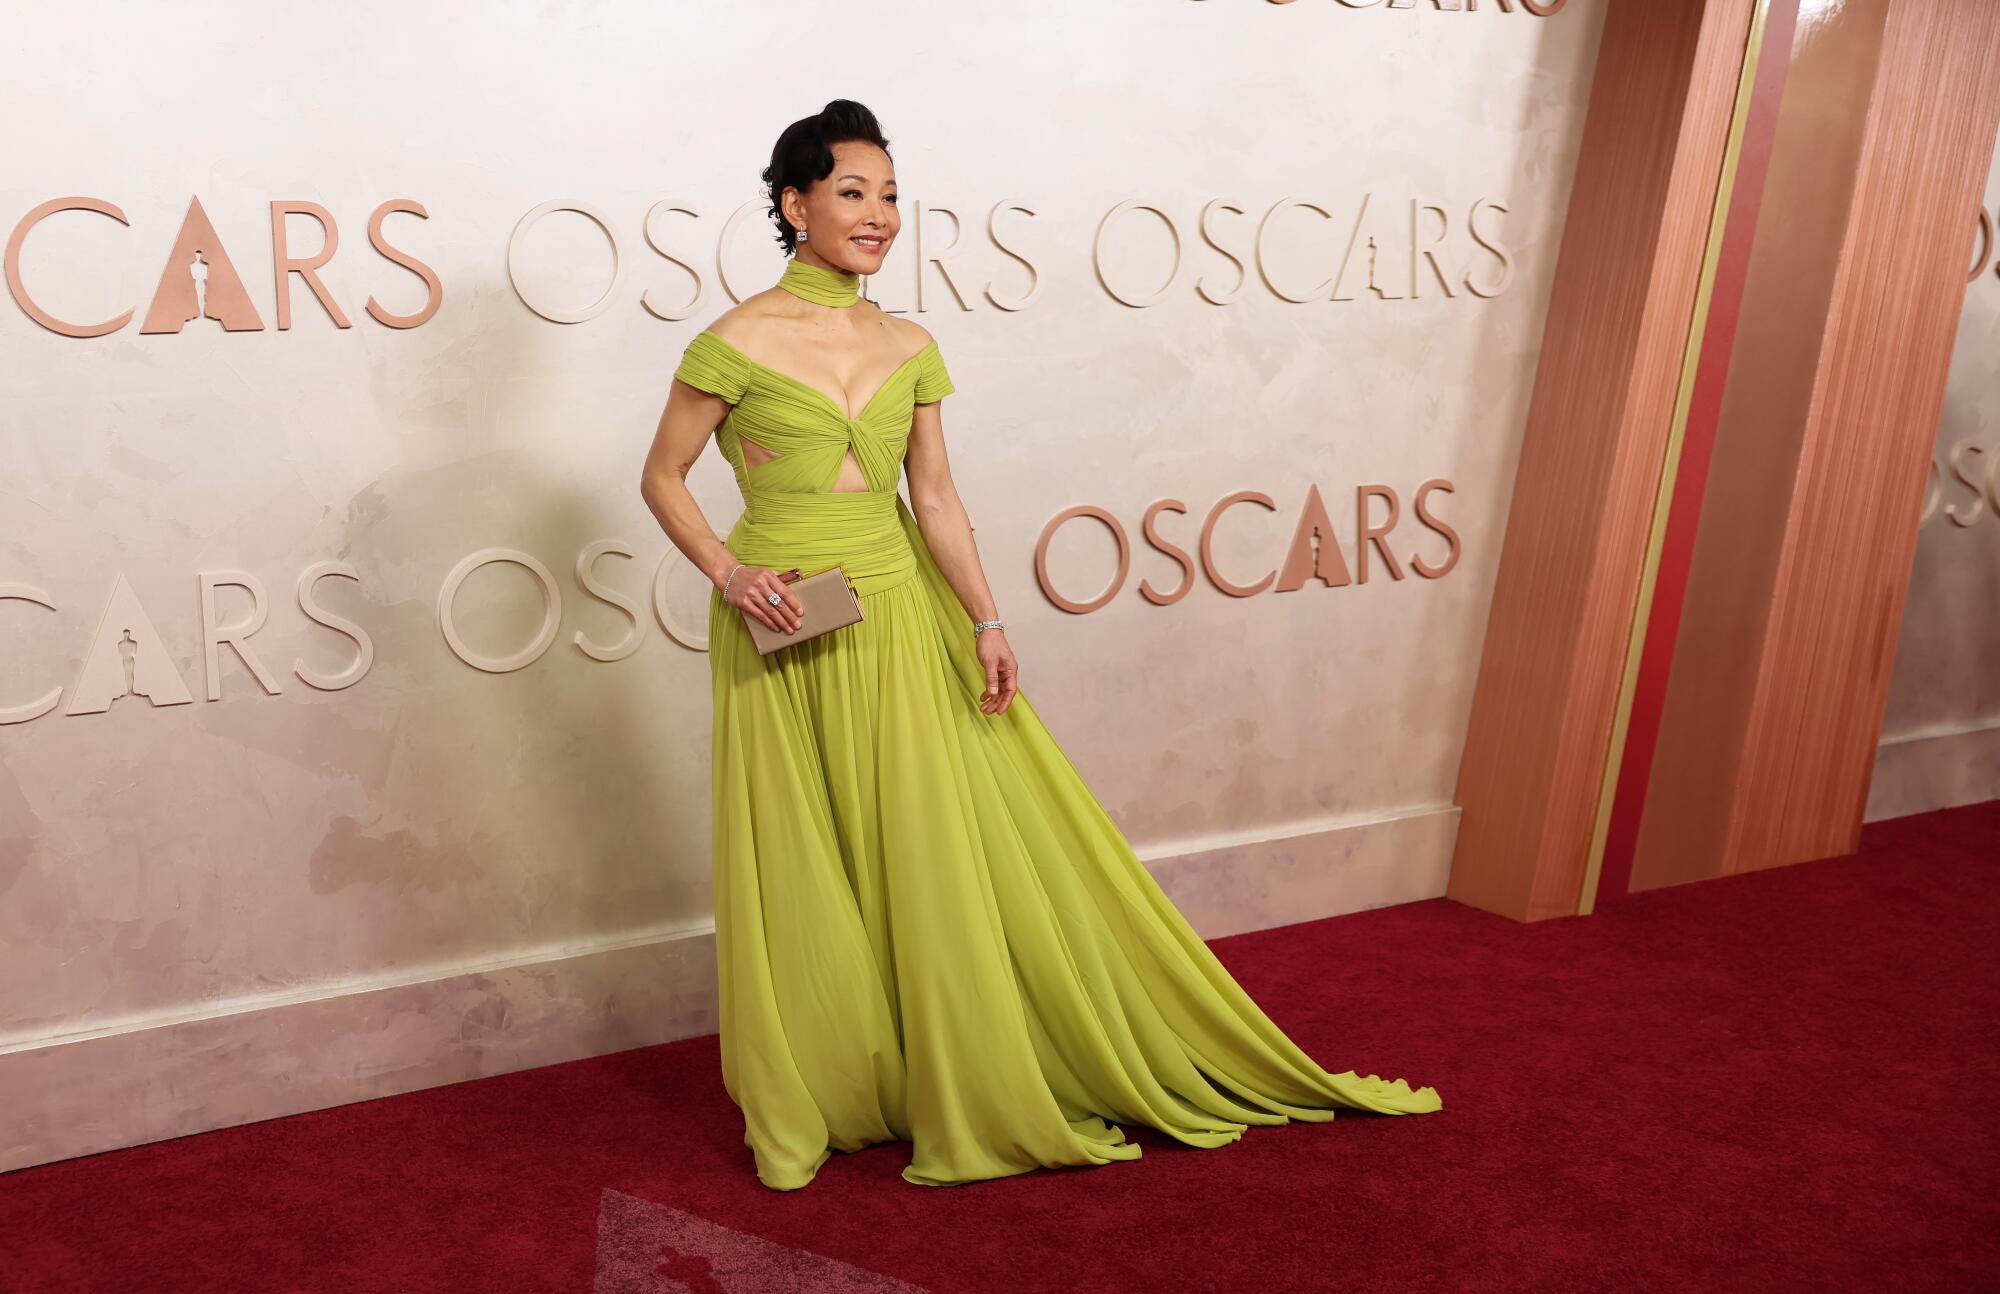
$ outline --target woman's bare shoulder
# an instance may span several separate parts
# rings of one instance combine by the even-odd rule
[[[889,313],[870,302],[866,305],[871,314],[869,321],[887,330],[887,335],[899,342],[903,351],[913,353],[927,346],[932,339],[930,332],[922,325],[906,317]]]
[[[721,314],[708,325],[707,329],[733,345],[743,348],[754,346],[763,332],[765,321],[770,318],[771,296],[777,289],[768,289],[746,298]]]

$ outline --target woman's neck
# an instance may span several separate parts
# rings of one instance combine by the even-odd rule
[[[854,272],[835,269],[794,258],[786,266],[777,286],[807,301],[834,307],[852,306],[859,298],[859,275]]]

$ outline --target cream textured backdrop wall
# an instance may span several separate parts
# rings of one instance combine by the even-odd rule
[[[1984,268],[1967,286],[1926,497],[1927,517],[1919,536],[1867,812],[1871,820],[2000,797],[2000,273],[1991,223],[1985,233],[1968,227],[1968,269],[1976,258]],[[1990,174],[1984,204],[1988,222],[2000,215],[2000,164]]]
[[[596,576],[642,605],[667,544],[638,496],[638,470],[682,348],[702,324],[780,273],[756,181],[779,129],[836,96],[869,103],[893,142],[906,224],[870,296],[930,328],[959,386],[942,411],[957,476],[1030,696],[1148,863],[1207,935],[1442,893],[1456,819],[1450,800],[1602,14],[1585,0],[1556,15],[1155,0],[993,5],[544,3],[299,6],[212,1],[183,5],[63,4],[15,11],[0,61],[8,224],[48,199],[78,193],[119,204],[130,225],[75,211],[37,225],[19,260],[33,299],[70,320],[138,313],[110,336],[71,339],[0,309],[7,428],[0,447],[0,583],[38,589],[54,606],[0,599],[0,707],[75,685],[116,580],[128,581],[195,700],[169,707],[126,695],[105,711],[0,725],[0,1167],[714,1029],[708,877],[708,662],[646,617],[632,655],[600,663],[572,641],[616,642],[632,622],[576,583],[577,553],[612,538],[636,555],[600,559]],[[1167,608],[1137,592],[1180,583],[1178,565],[1137,541],[1144,506],[1169,495],[1190,505],[1167,532],[1190,549],[1208,507],[1234,489],[1266,490],[1279,510],[1230,509],[1215,559],[1240,582],[1279,565],[1310,486],[1319,487],[1351,564],[1355,487],[1388,484],[1403,498],[1397,556],[1442,561],[1444,541],[1413,523],[1412,494],[1434,476],[1456,485],[1431,503],[1465,545],[1447,577],[1392,580],[1234,599],[1205,582]],[[555,645],[523,670],[490,675],[452,656],[437,626],[438,589],[460,558],[493,545],[526,551],[554,573],[563,602]],[[212,219],[266,327],[236,334],[199,319],[174,336],[138,332],[191,197]],[[1077,502],[1109,508],[1136,541],[1130,578],[1102,611],[1071,616],[1041,597],[1030,558],[1044,522]],[[1181,230],[1179,271],[1158,306],[1119,305],[1091,256],[1100,219],[1123,199],[1159,205]],[[320,274],[355,325],[340,329],[292,275],[293,327],[275,327],[270,202],[316,201],[339,221],[340,250]],[[283,690],[272,696],[226,647],[207,701],[199,573],[248,572],[270,598],[251,645]],[[518,566],[476,571],[456,602],[465,637],[499,655],[534,636],[542,598]],[[351,689],[316,691],[292,667],[338,673],[356,645],[303,615],[292,590],[302,570],[335,559],[359,577],[320,581],[317,599],[372,637],[373,668]],[[605,237],[576,214],[536,224],[509,279],[507,243],[523,213],[556,198],[604,211],[622,249],[622,277],[595,318],[557,325],[522,301],[581,310],[611,281]],[[1102,273],[1147,291],[1175,265],[1165,227],[1141,210],[1107,228]],[[429,212],[388,217],[386,236],[441,276],[442,307],[418,329],[384,328],[362,306],[417,311],[423,283],[368,248],[368,213],[400,197]],[[1405,299],[1411,199],[1449,213],[1439,259],[1460,290]],[[1051,544],[1053,576],[1075,598],[1102,588],[1113,566],[1106,534],[1081,521]],[[1336,301],[1327,285],[1365,195],[1382,293],[1370,292],[1360,249]],[[697,495],[720,534],[739,506],[713,447],[696,470]],[[665,579],[670,618],[698,629],[708,585],[683,563]],[[1465,227],[1476,201],[1512,272],[1490,299],[1500,268]],[[249,595],[223,587],[217,621],[242,621]],[[1266,228],[1265,282],[1249,252],[1264,214],[1290,197]],[[313,221],[291,217],[294,255],[320,245]]]

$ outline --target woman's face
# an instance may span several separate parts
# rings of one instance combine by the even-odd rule
[[[807,195],[789,186],[783,196],[786,219],[807,232],[808,238],[797,246],[801,258],[858,274],[870,276],[879,270],[900,227],[893,165],[885,151],[870,143],[851,141],[832,146],[835,164],[830,175],[814,184]]]

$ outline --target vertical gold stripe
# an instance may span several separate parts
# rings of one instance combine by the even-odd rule
[[[1681,458],[1688,414],[1700,358],[1759,61],[1770,0],[1757,0],[1749,27],[1732,117],[1712,210],[1701,273],[1684,346],[1682,370],[1651,521],[1643,567],[1600,785],[1584,878],[1578,892],[1577,915],[1593,912],[1611,814],[1628,732],[1631,708],[1649,623],[1658,570]]]

